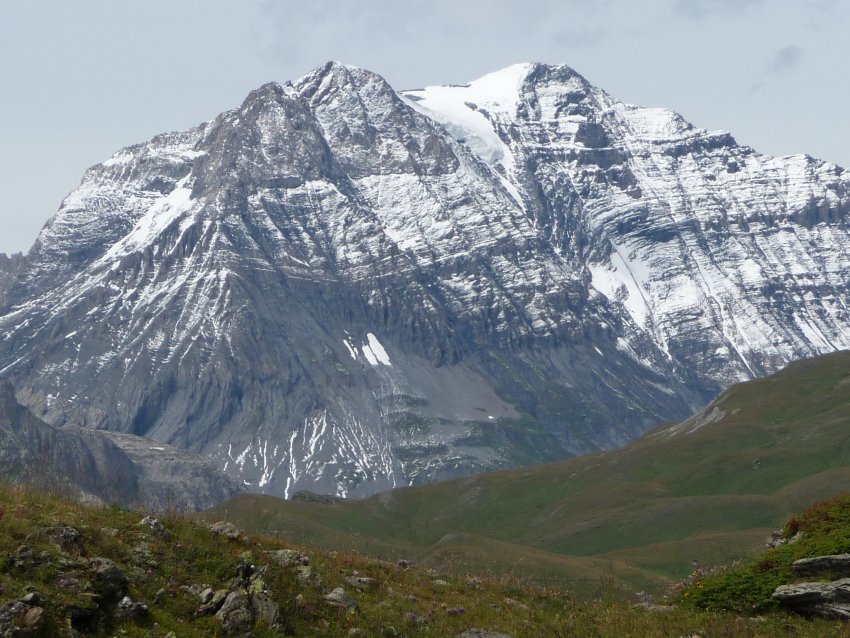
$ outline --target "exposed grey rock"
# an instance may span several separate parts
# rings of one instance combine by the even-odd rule
[[[370,588],[374,585],[375,580],[372,578],[360,576],[350,576],[345,579],[346,583],[357,590],[364,591]]]
[[[196,613],[199,615],[212,614],[218,611],[224,603],[229,593],[228,589],[219,589],[212,594],[207,602],[202,603]]]
[[[83,546],[79,531],[72,527],[68,526],[62,526],[60,527],[44,528],[42,531],[64,552],[74,552],[79,553],[83,551]]]
[[[32,606],[37,606],[41,604],[41,596],[37,592],[33,591],[28,593],[19,599],[20,601],[27,605]]]
[[[308,556],[296,550],[290,549],[282,549],[278,550],[265,552],[274,559],[277,564],[283,567],[287,567],[297,565],[309,565],[310,560]]]
[[[802,576],[809,576],[829,574],[835,577],[850,577],[850,554],[844,553],[845,554],[829,555],[805,558],[794,561],[792,568],[795,574]]]
[[[830,582],[808,582],[779,586],[772,595],[782,606],[798,613],[825,617],[846,619],[850,617],[850,578],[845,578]]]
[[[349,612],[357,611],[359,607],[355,599],[348,594],[341,586],[333,590],[324,596],[324,601],[329,604],[340,608]]]
[[[221,624],[224,635],[242,638],[248,638],[253,634],[254,618],[251,608],[248,593],[243,591],[235,591],[228,594],[223,604],[215,616]]]
[[[21,600],[7,602],[0,607],[0,634],[5,638],[23,638],[36,635],[42,627],[44,622],[44,611],[42,607],[29,605]]]
[[[119,602],[116,608],[115,612],[118,618],[135,622],[142,622],[148,617],[149,611],[148,607],[145,603],[134,601],[128,596],[124,596]]]
[[[456,638],[513,638],[510,634],[492,631],[489,631],[478,628],[470,628],[460,634],[458,634]]]
[[[348,497],[510,465],[548,460],[622,444],[660,422],[682,419],[732,382],[771,373],[794,359],[850,347],[848,233],[850,174],[837,166],[805,156],[767,157],[737,143],[729,133],[699,130],[671,111],[625,105],[566,66],[521,65],[499,72],[482,83],[431,90],[396,93],[379,75],[330,62],[293,83],[265,85],[210,122],[125,149],[88,171],[18,267],[0,266],[0,372],[18,384],[20,399],[53,426],[73,425],[143,435],[202,455],[257,490],[288,496],[303,488]]]
[[[267,592],[258,592],[251,595],[251,605],[253,609],[255,618],[255,623],[260,626],[269,627],[274,627],[277,625],[280,613],[278,606]]]
[[[152,516],[145,516],[139,523],[140,526],[146,527],[157,534],[162,535],[167,535],[167,530],[158,519]]]
[[[296,578],[299,584],[303,586],[308,586],[317,588],[321,588],[322,584],[321,577],[314,571],[312,567],[305,565],[298,565],[296,568]]]
[[[141,506],[158,509],[197,510],[211,506],[243,490],[237,483],[197,457],[151,440],[126,434],[69,428],[58,429],[43,422],[18,403],[12,386],[7,381],[0,381],[0,477],[6,480],[44,487],[95,503],[116,503],[128,506]],[[78,541],[72,540],[73,528],[56,528],[49,533],[57,535],[57,542],[66,550]]]
[[[231,540],[239,540],[242,536],[241,530],[232,523],[225,521],[218,521],[209,525],[210,530],[214,532],[222,535]]]
[[[108,603],[118,601],[127,595],[129,582],[127,577],[121,569],[113,562],[105,558],[99,557],[91,559],[90,564],[90,572],[93,589],[102,599]]]

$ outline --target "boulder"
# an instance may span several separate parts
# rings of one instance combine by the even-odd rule
[[[92,585],[95,592],[107,603],[118,601],[128,594],[128,577],[109,559],[99,557],[91,560],[89,564],[92,578]]]
[[[69,526],[62,526],[58,527],[49,527],[42,530],[61,551],[66,552],[70,552],[81,553],[84,549],[81,540],[81,536],[78,530]]]
[[[215,613],[222,607],[229,593],[227,589],[219,589],[210,596],[208,601],[203,603],[196,612],[196,615],[202,615]]]
[[[35,636],[41,629],[44,623],[44,609],[39,606],[32,606],[21,600],[15,600],[0,606],[0,635],[18,638],[18,637]]]
[[[827,618],[850,619],[850,578],[845,578],[830,582],[808,582],[779,586],[772,595],[784,608],[802,614],[819,616]]]
[[[850,577],[850,554],[844,552],[843,554],[829,555],[806,558],[795,561],[792,566],[793,571],[798,575],[803,576],[813,576],[827,574],[843,577]]]
[[[283,567],[287,567],[295,565],[309,565],[310,560],[308,556],[301,553],[295,550],[289,549],[283,549],[279,550],[266,552],[277,564]]]
[[[357,603],[342,587],[338,587],[331,591],[331,592],[324,596],[324,601],[329,604],[349,612],[357,611],[359,607]]]
[[[345,579],[348,584],[352,587],[360,591],[364,591],[372,587],[375,581],[373,578],[366,577],[360,576],[350,576]]]
[[[246,591],[235,591],[229,593],[220,609],[215,615],[216,619],[220,622],[225,636],[240,638],[249,638],[253,635],[254,617],[251,608],[249,596]]]
[[[220,534],[231,540],[239,540],[243,533],[232,523],[225,521],[213,522],[209,527],[209,529],[216,533]]]
[[[270,628],[277,625],[279,617],[279,608],[266,591],[261,593],[256,593],[251,596],[251,605],[253,609],[256,624]]]
[[[299,584],[303,586],[310,586],[320,588],[322,585],[321,577],[309,566],[303,565],[296,566],[296,578]]]
[[[160,521],[156,518],[152,516],[146,516],[137,524],[140,526],[149,528],[153,532],[163,536],[167,535],[167,530]]]
[[[133,601],[129,596],[124,596],[119,602],[116,608],[116,616],[121,619],[128,620],[135,622],[141,622],[147,619],[149,612],[148,606],[145,603]]]

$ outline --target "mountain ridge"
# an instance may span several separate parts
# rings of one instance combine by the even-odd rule
[[[330,62],[294,82],[266,84],[250,94],[240,106],[187,131],[163,134],[92,167],[41,234],[1,300],[0,374],[14,381],[21,400],[55,426],[67,423],[144,435],[202,454],[262,491],[290,495],[301,488],[349,496],[519,463],[544,461],[625,443],[659,422],[685,418],[731,382],[771,372],[794,359],[850,345],[845,299],[850,257],[829,248],[841,244],[850,197],[847,172],[802,156],[771,158],[737,145],[729,134],[697,130],[672,111],[625,106],[566,66],[520,65],[465,85],[396,93],[378,74]]]

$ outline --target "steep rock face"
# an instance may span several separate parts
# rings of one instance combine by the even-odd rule
[[[6,480],[25,483],[69,493],[84,500],[100,503],[118,503],[128,506],[196,511],[213,506],[243,490],[239,483],[226,476],[208,463],[189,454],[144,438],[108,432],[72,428],[56,429],[33,416],[31,412],[16,401],[13,387],[7,382],[0,382],[0,475]]]
[[[850,205],[850,175],[839,167],[806,156],[766,157],[738,144],[728,133],[696,129],[673,111],[622,104],[567,67],[519,64],[463,87],[439,87],[406,93],[413,103],[442,122],[458,137],[469,136],[477,146],[499,149],[491,154],[493,170],[515,184],[527,209],[552,244],[577,270],[589,274],[591,288],[603,294],[671,359],[692,373],[697,383],[721,388],[731,381],[769,373],[790,360],[848,347],[846,220]]]
[[[659,421],[682,417],[730,382],[773,370],[793,358],[847,346],[844,302],[850,261],[841,250],[849,198],[846,172],[810,158],[766,158],[736,144],[729,135],[696,130],[670,111],[624,106],[567,68],[520,64],[463,87],[437,87],[398,94],[375,73],[331,63],[291,84],[261,86],[236,109],[186,132],[167,134],[121,152],[90,170],[42,233],[10,285],[0,323],[0,374],[16,381],[21,399],[47,420],[147,436],[203,454],[260,489],[289,496],[300,488],[352,495],[504,465],[550,459],[625,442]]]

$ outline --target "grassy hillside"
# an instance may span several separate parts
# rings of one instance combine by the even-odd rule
[[[748,613],[779,609],[779,604],[771,595],[779,585],[809,581],[828,581],[846,576],[845,573],[830,574],[828,570],[806,575],[795,574],[792,566],[796,560],[818,556],[840,555],[850,551],[850,495],[845,494],[826,501],[820,501],[811,506],[800,516],[792,517],[783,529],[777,545],[765,551],[751,561],[707,571],[698,570],[684,583],[676,598],[680,605],[701,609],[728,610]]]
[[[622,449],[551,464],[499,472],[434,485],[400,489],[360,501],[331,504],[296,503],[255,495],[238,496],[206,515],[210,517],[226,517],[251,530],[324,546],[346,547],[385,558],[413,557],[443,569],[488,569],[560,582],[591,583],[609,577],[635,588],[659,590],[664,582],[687,576],[694,560],[705,566],[745,557],[759,547],[769,532],[811,502],[846,490],[850,480],[850,353],[843,352],[797,363],[769,378],[734,386],[701,414],[686,422],[661,428]]]
[[[595,600],[580,599],[559,588],[531,586],[509,577],[454,576],[432,572],[415,564],[376,561],[347,551],[325,551],[287,546],[275,539],[218,533],[178,516],[162,516],[159,521],[141,520],[143,514],[114,508],[95,509],[58,498],[0,485],[0,635],[41,637],[72,636],[184,637],[255,636],[353,637],[360,636],[456,637],[475,627],[514,636],[613,638],[687,636],[770,637],[791,635],[815,638],[845,635],[845,623],[806,620],[779,612],[759,618],[743,618],[729,612],[684,608],[657,609],[631,605],[602,581]],[[327,593],[342,586],[355,601],[357,608],[345,609],[325,602]],[[219,618],[203,600],[227,592],[227,601],[244,601],[243,606],[224,604],[229,613]],[[246,620],[248,624],[234,630],[234,623]],[[364,588],[360,592],[351,584],[352,580]]]

